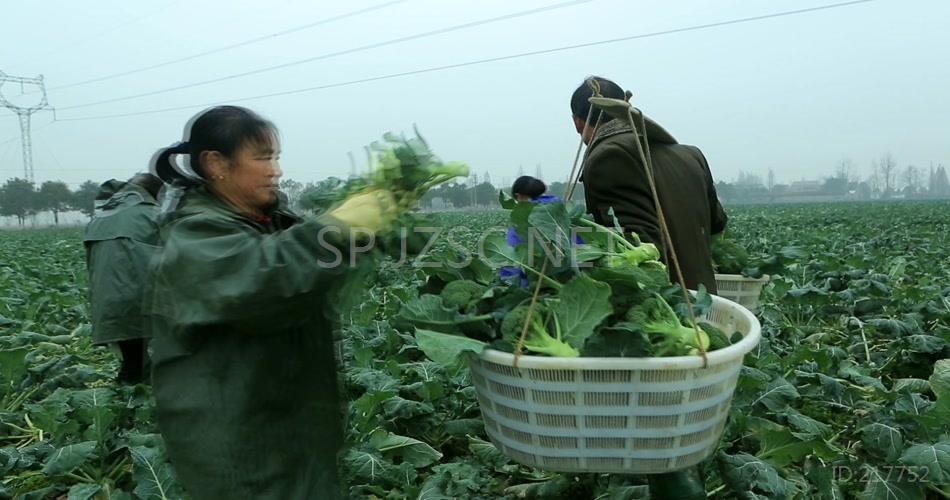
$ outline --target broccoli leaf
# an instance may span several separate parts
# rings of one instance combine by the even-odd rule
[[[180,488],[174,471],[161,449],[142,446],[130,447],[130,451],[133,461],[133,479],[136,484],[134,491],[138,498],[149,499],[181,498]]]
[[[444,366],[449,367],[456,365],[459,361],[459,357],[466,351],[481,352],[485,347],[487,343],[459,335],[453,335],[422,329],[416,329],[415,337],[418,346],[430,359]]]
[[[583,348],[586,339],[592,335],[596,327],[614,311],[610,303],[610,286],[605,283],[597,281],[583,274],[571,279],[560,291],[560,300],[555,309],[561,331],[561,339],[579,350]]]
[[[717,454],[717,460],[723,480],[736,496],[743,499],[754,498],[791,498],[795,492],[795,484],[782,477],[781,473],[770,463],[746,453],[739,453],[733,456],[721,451]]]
[[[491,315],[474,315],[460,313],[457,309],[449,308],[444,305],[443,300],[439,295],[425,294],[418,298],[402,305],[398,316],[399,320],[418,326],[445,332],[456,332],[462,324],[479,322],[492,319]]]
[[[510,265],[520,265],[523,260],[515,249],[507,243],[504,235],[500,234],[493,234],[485,238],[479,250],[481,257],[485,259],[486,263],[493,267],[498,267]]]
[[[371,434],[369,440],[370,444],[374,447],[384,456],[390,459],[397,458],[404,462],[408,462],[417,468],[428,466],[442,458],[443,454],[423,442],[416,439],[391,433],[379,428]]]
[[[888,461],[892,462],[899,457],[904,446],[903,436],[899,427],[882,422],[875,422],[861,428],[862,438],[862,442],[869,451],[879,454]]]
[[[756,456],[760,458],[769,460],[779,467],[784,467],[801,459],[811,454],[816,454],[829,448],[819,440],[808,440],[796,435],[787,427],[763,418],[755,417],[750,417],[748,421],[749,428],[759,441],[760,449]]]
[[[652,353],[652,347],[647,337],[631,323],[622,322],[608,327],[603,327],[588,338],[582,351],[582,356],[589,357],[650,357]]]
[[[43,468],[43,472],[48,475],[53,475],[67,473],[80,466],[95,455],[97,445],[96,441],[86,441],[80,443],[68,445],[58,449],[46,462]]]
[[[20,348],[18,349],[6,349],[0,350],[0,381],[7,382],[10,386],[19,381],[19,378],[26,373],[26,366],[25,357],[31,351],[26,348]]]
[[[950,439],[936,443],[918,444],[907,449],[900,458],[901,462],[907,465],[918,467],[921,475],[926,474],[925,480],[941,484],[950,484]]]
[[[861,478],[866,485],[859,498],[869,500],[910,500],[923,499],[920,483],[905,482],[900,479],[894,480],[890,469],[881,469],[870,465],[866,465]]]
[[[935,363],[932,375],[929,379],[929,384],[933,392],[937,398],[938,405],[943,408],[950,408],[950,359],[942,359]]]
[[[555,247],[549,250],[554,258],[569,256],[573,238],[571,222],[563,202],[559,201],[545,203],[541,203],[534,207],[528,218],[529,223],[535,231],[535,235],[539,236]]]

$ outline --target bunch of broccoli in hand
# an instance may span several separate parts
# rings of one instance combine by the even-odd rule
[[[375,188],[385,189],[391,192],[397,201],[400,213],[411,212],[428,190],[459,177],[468,177],[470,170],[466,164],[458,162],[443,162],[432,152],[424,138],[415,129],[415,137],[408,138],[391,133],[384,134],[382,141],[373,142],[369,147],[369,171],[363,175],[353,177],[345,181],[335,178],[326,179],[301,195],[300,204],[302,208],[318,211],[326,210],[352,194]]]
[[[302,194],[299,203],[300,207],[320,214],[325,213],[340,219],[339,213],[346,201],[375,190],[390,192],[395,206],[390,214],[393,218],[375,230],[366,255],[358,261],[357,268],[348,274],[347,279],[338,281],[330,293],[335,297],[330,301],[337,313],[350,310],[369,278],[378,268],[378,264],[388,256],[397,259],[420,252],[426,241],[424,234],[414,232],[411,228],[426,224],[424,216],[412,211],[429,189],[458,177],[467,177],[470,169],[464,164],[455,162],[445,163],[435,156],[417,129],[414,137],[409,139],[390,133],[384,135],[382,141],[374,142],[369,148],[370,167],[367,173],[344,180],[333,178],[326,179]]]

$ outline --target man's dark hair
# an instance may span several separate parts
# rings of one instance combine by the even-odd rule
[[[583,120],[586,120],[591,107],[588,99],[593,96],[593,92],[587,82],[591,80],[597,81],[600,87],[600,93],[603,97],[617,99],[625,99],[625,92],[621,87],[612,81],[602,77],[596,76],[588,76],[574,92],[571,99],[571,109],[573,114]],[[605,123],[613,119],[611,116],[605,113],[601,119],[601,123]],[[596,111],[591,118],[591,124],[596,123],[597,117]]]
[[[531,176],[520,176],[513,184],[511,189],[512,195],[521,194],[529,197],[530,198],[535,198],[544,194],[547,188],[543,181]]]
[[[160,191],[164,184],[164,182],[158,177],[149,173],[139,173],[130,178],[128,182],[144,189],[154,197],[157,198]]]

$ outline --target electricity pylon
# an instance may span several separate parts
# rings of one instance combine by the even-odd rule
[[[18,115],[21,131],[21,144],[25,178],[31,182],[34,182],[34,174],[32,156],[31,129],[31,117],[35,112],[53,108],[48,104],[45,86],[42,75],[35,78],[20,77],[12,76],[0,71],[0,104]],[[21,95],[25,85],[34,85],[38,87],[41,95],[39,103],[31,106],[24,106],[12,103],[3,95],[2,88],[3,84],[8,82],[19,83],[21,88]]]

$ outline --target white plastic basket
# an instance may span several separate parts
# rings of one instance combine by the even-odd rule
[[[558,358],[522,355],[515,369],[513,354],[492,350],[467,356],[487,434],[498,449],[508,457],[522,464],[552,471],[640,474],[663,473],[692,466],[709,457],[717,447],[726,422],[744,355],[759,343],[760,325],[753,313],[733,302],[713,295],[713,306],[704,320],[722,329],[728,335],[736,330],[743,334],[742,340],[726,348],[707,353],[708,366],[704,368],[701,356],[654,358]]]
[[[740,304],[753,313],[757,312],[756,311],[759,299],[762,289],[769,281],[769,276],[765,275],[760,278],[749,278],[741,275],[729,274],[715,274],[715,278],[719,296]]]

